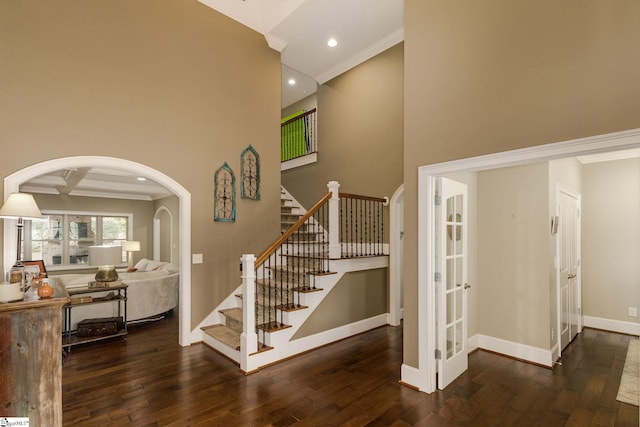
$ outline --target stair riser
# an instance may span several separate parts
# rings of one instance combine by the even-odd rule
[[[290,213],[281,213],[281,220],[283,221],[296,222],[300,219],[301,215],[294,214]]]
[[[243,329],[243,324],[241,320],[237,320],[233,318],[225,316],[225,326],[226,326],[230,329],[238,333],[242,333]]]
[[[310,285],[309,275],[299,271],[277,270],[273,272],[272,270],[270,283],[260,280],[258,282],[258,286],[268,286],[272,288],[281,287],[287,288],[287,282],[291,288]]]
[[[322,271],[326,270],[325,266],[328,262],[322,259],[314,259],[299,257],[287,257],[287,265],[294,268],[301,268],[308,271]]]

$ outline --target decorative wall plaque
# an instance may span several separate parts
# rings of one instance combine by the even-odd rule
[[[215,183],[214,208],[214,221],[227,222],[232,222],[236,220],[235,181],[235,176],[232,170],[226,162],[215,173],[214,179]]]
[[[242,177],[241,190],[241,199],[260,200],[260,160],[257,151],[250,145],[241,152],[241,173]]]

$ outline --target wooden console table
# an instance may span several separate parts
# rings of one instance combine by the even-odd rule
[[[54,296],[41,300],[34,289],[30,289],[25,295],[25,300],[0,304],[0,370],[2,377],[0,384],[0,417],[28,417],[31,426],[61,426],[63,421],[62,404],[62,343],[60,338],[62,333],[62,308],[70,299],[64,287],[53,282],[49,283],[54,287]]]

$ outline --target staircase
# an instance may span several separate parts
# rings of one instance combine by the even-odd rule
[[[388,267],[388,251],[384,253],[383,199],[338,193],[339,184],[333,181],[328,184],[330,192],[307,211],[284,190],[281,194],[281,237],[260,256],[242,255],[242,284],[223,301],[202,323],[200,329],[203,342],[239,364],[242,371],[249,373],[292,356],[388,323],[385,313],[312,334],[296,336],[296,333],[346,273]],[[340,206],[341,198],[345,201],[347,208]],[[347,232],[345,236],[339,234],[344,228]],[[318,312],[326,315],[327,309]],[[349,224],[351,217],[357,220]]]
[[[286,259],[286,264],[272,267],[272,280],[258,279],[256,283],[258,287],[257,298],[258,303],[257,324],[258,329],[265,332],[266,339],[262,340],[257,351],[264,351],[273,349],[263,341],[272,342],[271,336],[266,335],[292,327],[282,320],[289,317],[283,314],[309,308],[301,303],[304,299],[300,294],[323,291],[313,285],[313,276],[329,274],[322,264],[322,259],[303,255],[315,251],[307,251],[303,249],[300,254],[292,255],[281,255]],[[234,295],[238,306],[218,310],[224,322],[201,328],[205,336],[204,342],[211,344],[209,337],[239,353],[243,326],[242,293],[237,291]],[[285,232],[301,218],[304,213],[297,213],[304,209],[294,205],[294,200],[283,190],[281,194],[281,232]],[[308,219],[306,224],[296,231],[296,240],[303,246],[320,244],[318,240],[319,231],[313,231],[312,219]],[[289,286],[284,286],[292,294],[288,295],[276,295],[276,284],[282,284],[289,281]],[[281,301],[295,301],[295,303],[282,304]],[[218,348],[217,342],[213,347]],[[229,355],[226,348],[225,354]],[[279,313],[274,315],[270,313]]]

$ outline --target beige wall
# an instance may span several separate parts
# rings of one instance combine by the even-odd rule
[[[584,176],[584,191],[582,199],[582,271],[583,315],[615,320],[639,323],[638,317],[630,317],[627,313],[628,307],[639,307],[640,297],[640,159],[631,159],[600,163],[587,164],[583,166]]]
[[[317,93],[318,121],[318,163],[286,171],[282,175],[282,185],[300,202],[308,208],[328,192],[326,184],[334,179],[341,183],[340,191],[378,197],[391,196],[402,183],[403,69],[403,45],[399,44],[340,76],[320,86]]]
[[[388,270],[386,268],[346,273],[342,278],[322,301],[315,311],[309,317],[296,333],[292,339],[297,339],[369,318],[388,312],[387,293],[388,288],[387,283]],[[363,305],[363,296],[367,297],[367,303]]]
[[[317,108],[317,92],[311,95],[283,109],[282,108],[281,117],[285,117],[295,113],[302,110],[309,111],[313,109],[313,108]]]
[[[596,0],[568,0],[559,5],[556,1],[516,2],[505,0],[460,3],[441,0],[405,0],[405,43],[404,50],[405,78],[404,116],[405,250],[404,363],[418,367],[417,288],[417,170],[419,166],[479,155],[640,127],[640,58],[637,54],[637,42],[640,38],[640,3],[634,0],[607,2]],[[530,332],[531,342],[548,343],[547,333]]]
[[[51,2],[25,0],[0,2],[0,88],[0,144],[4,149],[0,159],[0,176],[6,176],[38,162],[69,156],[105,156],[123,158],[149,166],[171,177],[191,193],[192,253],[203,253],[204,263],[192,266],[192,325],[197,324],[240,283],[238,268],[241,253],[261,252],[279,233],[279,169],[280,55],[268,47],[263,36],[237,23],[194,0],[120,0],[93,2],[70,0]],[[261,202],[238,200],[236,223],[213,223],[213,174],[226,160],[236,173],[239,183],[239,153],[251,143],[260,154],[262,175]]]
[[[539,348],[548,348],[550,329],[550,309],[548,285],[548,260],[550,256],[548,249],[549,230],[548,226],[548,164],[542,163],[522,167],[497,169],[478,173],[478,333]]]

